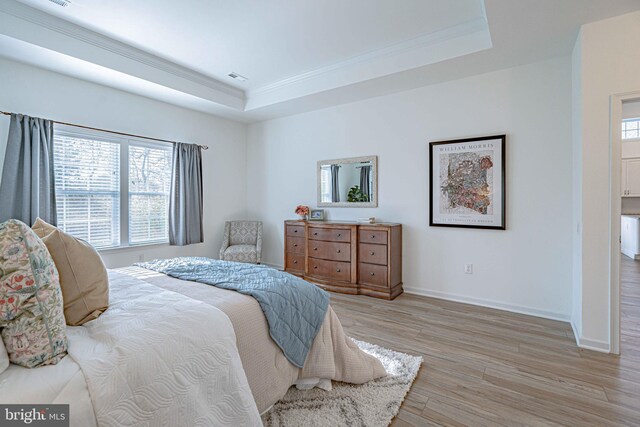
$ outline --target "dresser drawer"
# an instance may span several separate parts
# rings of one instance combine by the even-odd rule
[[[360,263],[359,266],[359,283],[366,284],[383,287],[388,287],[387,274],[387,267],[379,265]]]
[[[361,243],[380,244],[387,244],[387,231],[381,230],[359,230],[359,240]]]
[[[304,238],[305,231],[305,227],[301,226],[287,225],[286,228],[286,234],[287,236],[300,237]]]
[[[305,259],[304,255],[291,254],[287,254],[286,263],[287,268],[285,269],[288,271],[294,271],[302,273],[304,272],[305,264]]]
[[[305,241],[304,237],[287,237],[286,245],[288,253],[293,254],[299,254],[304,255],[305,251],[304,246],[305,248]]]
[[[349,282],[351,277],[350,270],[351,264],[348,262],[330,261],[308,257],[308,274],[313,277],[327,279],[331,279],[339,281]]]
[[[383,245],[360,243],[359,246],[359,261],[364,263],[368,263],[382,265],[387,265],[387,245]]]
[[[324,228],[309,226],[309,233],[308,238],[311,240],[318,240],[336,242],[351,242],[351,230],[340,229]]]
[[[339,261],[351,261],[350,251],[351,247],[350,243],[342,243],[313,240],[308,240],[308,253],[310,257],[328,260]]]

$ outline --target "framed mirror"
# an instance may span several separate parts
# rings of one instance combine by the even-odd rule
[[[318,206],[327,207],[377,207],[377,156],[360,157],[318,161],[317,166],[317,190]]]

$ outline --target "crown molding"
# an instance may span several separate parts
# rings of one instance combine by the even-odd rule
[[[244,90],[158,56],[14,0],[0,0],[0,33],[12,38],[133,77],[165,88],[185,94],[187,98],[209,102],[242,114],[290,100],[306,98],[312,95],[386,76],[486,49],[492,46],[488,23],[484,12],[474,19],[434,32],[427,33],[354,56],[342,61],[290,77],[250,90]],[[134,85],[132,92],[148,93]],[[87,80],[96,81],[90,76],[84,76]]]
[[[427,33],[396,43],[355,56],[339,62],[280,80],[248,91],[248,97],[271,93],[293,85],[309,81],[356,66],[371,64],[385,59],[434,46],[446,41],[481,32],[488,32],[488,23],[485,15],[435,32]]]
[[[116,40],[104,35],[18,2],[14,1],[1,1],[0,6],[0,11],[19,19],[23,20],[114,54],[171,75],[245,101],[245,95],[244,91],[198,72]]]

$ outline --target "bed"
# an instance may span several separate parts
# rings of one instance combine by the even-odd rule
[[[332,380],[361,384],[386,374],[380,362],[362,351],[346,336],[336,315],[329,307],[302,368],[294,367],[270,337],[267,321],[258,302],[250,296],[200,283],[178,279],[140,267],[129,267],[109,271],[111,300],[109,309],[98,319],[78,327],[68,327],[69,355],[56,365],[30,369],[13,365],[0,375],[0,403],[71,403],[71,426],[154,425],[162,421],[164,425],[261,425],[260,416],[282,397],[291,386],[311,387]]]

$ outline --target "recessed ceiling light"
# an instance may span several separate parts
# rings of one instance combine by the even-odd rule
[[[247,78],[237,73],[233,72],[232,72],[228,74],[228,76],[234,79],[244,82],[248,80]],[[53,0],[52,0],[50,1],[55,1]]]
[[[49,1],[62,7],[66,7],[70,5],[71,3],[71,1],[67,0],[49,0]]]

